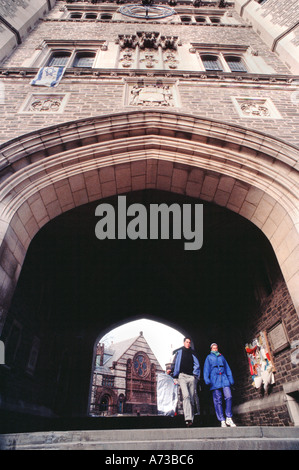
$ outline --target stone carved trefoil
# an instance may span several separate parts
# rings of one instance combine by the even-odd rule
[[[259,117],[266,116],[264,117],[270,116],[270,113],[268,108],[265,104],[261,104],[253,101],[250,101],[246,102],[240,103],[240,107],[244,115],[251,116],[261,116]]]
[[[157,32],[138,32],[135,34],[119,35],[116,43],[119,44],[120,50],[119,62],[122,67],[128,68],[132,67],[136,57],[136,67],[155,68],[163,68],[174,69],[178,67],[179,62],[177,52],[179,44],[180,45],[178,36],[164,36]]]
[[[155,64],[158,63],[158,59],[155,58],[155,53],[157,53],[153,50],[149,49],[144,52],[144,57],[138,61],[141,63],[144,63],[147,69],[148,68],[154,68]]]

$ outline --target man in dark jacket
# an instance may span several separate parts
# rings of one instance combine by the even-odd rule
[[[231,370],[225,358],[218,350],[218,346],[216,343],[212,343],[210,347],[212,352],[206,358],[204,366],[204,380],[207,385],[210,385],[210,390],[212,391],[215,410],[217,418],[221,423],[221,427],[228,427],[226,426],[236,427],[232,419],[232,400],[231,387],[234,383],[234,381]],[[222,403],[222,392],[225,400],[225,416],[224,413]]]
[[[191,338],[185,337],[183,346],[175,351],[175,356],[172,364],[171,371],[168,372],[175,378],[177,378],[182,392],[183,400],[184,417],[187,426],[193,425],[194,413],[195,397],[197,382],[200,376],[200,364],[191,347]]]

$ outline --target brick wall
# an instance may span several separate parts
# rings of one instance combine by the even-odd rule
[[[20,135],[45,127],[69,121],[118,112],[130,112],[138,107],[126,106],[123,99],[125,85],[121,77],[108,79],[90,77],[82,79],[74,77],[65,77],[57,88],[50,91],[44,87],[34,87],[30,85],[31,78],[9,78],[2,79],[5,93],[5,102],[2,106],[2,117],[0,125],[0,142],[3,143]],[[204,118],[219,120],[249,128],[253,130],[262,131],[270,135],[274,135],[294,145],[299,145],[299,133],[295,131],[298,125],[296,112],[297,106],[292,100],[294,90],[282,87],[264,86],[252,88],[239,84],[228,85],[224,84],[216,85],[209,80],[199,82],[183,79],[178,82],[177,88],[180,101],[180,106],[171,109],[180,112],[194,114]],[[234,97],[266,98],[270,99],[280,115],[281,119],[256,119],[249,117],[240,118],[233,102]],[[25,113],[22,108],[25,102],[32,93],[37,94],[45,94],[49,93],[54,96],[57,92],[64,95],[68,98],[62,113]]]
[[[290,418],[288,410],[286,406],[281,406],[279,407],[266,409],[264,410],[260,410],[257,412],[251,412],[241,415],[236,415],[235,418],[236,423],[243,426],[292,426],[292,422]]]
[[[274,365],[276,370],[275,375],[275,383],[271,389],[269,394],[263,394],[261,389],[257,389],[253,387],[246,354],[244,348],[244,360],[238,364],[240,368],[236,372],[237,383],[242,383],[242,388],[238,389],[234,396],[234,401],[236,405],[254,400],[259,401],[258,410],[251,412],[247,412],[237,417],[239,423],[245,425],[291,425],[292,422],[288,412],[287,406],[283,404],[278,405],[275,399],[279,394],[283,394],[283,385],[288,382],[295,382],[299,377],[299,363],[295,364],[291,363],[291,355],[293,351],[291,347],[287,348],[273,356]],[[289,340],[290,346],[299,339],[299,319],[289,295],[288,289],[282,279],[276,285],[272,293],[264,300],[259,309],[252,313],[249,323],[247,333],[249,341],[257,336],[260,331],[267,330],[278,321],[283,319]]]
[[[98,39],[114,44],[119,34],[133,34],[137,31],[156,31],[166,35],[178,35],[183,45],[194,42],[199,43],[233,44],[250,46],[258,52],[260,58],[278,74],[289,74],[288,68],[269,49],[249,27],[208,27],[195,25],[116,23],[49,20],[40,21],[39,26],[31,33],[5,63],[0,71],[1,89],[5,94],[1,104],[0,143],[37,129],[76,119],[130,110],[134,108],[124,105],[124,75],[114,76],[110,74],[95,76],[91,73],[83,76],[65,75],[58,87],[50,90],[45,87],[34,87],[29,84],[38,68],[26,72],[30,59],[44,39],[74,39],[78,40]],[[174,109],[179,112],[186,112],[213,119],[229,122],[277,136],[286,141],[296,145],[299,140],[296,121],[298,110],[294,98],[294,84],[285,82],[269,82],[228,80],[200,79],[200,72],[195,78],[172,75],[178,84],[179,106]],[[232,100],[235,96],[270,98],[280,114],[281,119],[262,119],[240,118]],[[61,93],[67,95],[67,101],[62,113],[23,113],[23,105],[33,93]],[[63,2],[59,2],[50,16],[56,16]],[[148,70],[144,70],[144,76],[148,75]],[[18,68],[22,67],[21,74]]]

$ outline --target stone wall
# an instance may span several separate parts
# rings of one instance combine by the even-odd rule
[[[250,411],[244,414],[240,415],[236,414],[234,420],[243,426],[292,426],[293,424],[291,419],[286,404],[281,406],[268,408],[266,409],[261,409],[258,411]]]
[[[124,102],[126,80],[121,77],[103,78],[87,77],[83,79],[73,76],[65,77],[55,91],[50,91],[44,87],[36,87],[30,86],[30,79],[26,77],[18,77],[12,78],[8,77],[2,80],[4,95],[4,105],[0,105],[2,109],[2,117],[0,131],[0,143],[41,128],[55,125],[73,120],[120,112],[128,112],[141,107],[130,105]],[[182,79],[175,83],[175,96],[180,105],[170,107],[177,112],[193,114],[205,118],[218,120],[252,129],[279,136],[283,140],[297,146],[299,141],[296,118],[296,104],[292,102],[293,88],[270,84],[257,86],[253,89],[237,82],[230,85],[223,83],[217,85],[209,80],[195,81]],[[260,100],[263,104],[267,99],[275,109],[277,113],[274,118],[266,116],[240,116],[235,100],[240,98],[249,99],[253,101]],[[47,101],[60,99],[60,109],[28,110],[28,99],[42,99]],[[151,81],[156,87],[157,79],[153,78]]]
[[[239,364],[240,368],[238,372],[237,382],[242,382],[242,389],[235,394],[235,401],[236,407],[235,412],[240,423],[254,425],[289,425],[294,424],[287,408],[287,395],[284,388],[285,383],[293,384],[297,382],[299,378],[299,357],[298,353],[299,327],[299,323],[298,316],[291,301],[287,287],[282,279],[276,285],[271,294],[264,300],[259,308],[251,316],[247,333],[249,341],[257,336],[260,331],[269,331],[270,328],[279,321],[283,320],[289,341],[289,345],[284,349],[276,354],[272,353],[275,369],[275,382],[268,392],[264,393],[263,388],[257,389],[254,386],[250,375],[247,357],[245,353],[243,364]]]
[[[41,18],[47,14],[50,8],[54,6],[56,0],[28,0],[8,1],[4,1],[0,2],[0,63],[8,58],[16,47],[19,45],[36,26]]]
[[[299,19],[298,2],[295,0],[269,0],[263,2],[240,0],[235,0],[236,10],[240,13],[246,24],[251,26],[268,46],[271,50],[276,52],[281,59],[293,73],[299,73],[299,64],[298,57],[299,45],[298,41],[299,33],[298,21]]]

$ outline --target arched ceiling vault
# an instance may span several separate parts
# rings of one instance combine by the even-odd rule
[[[58,215],[80,205],[113,195],[148,188],[165,190],[209,201],[238,213],[258,226],[269,239],[275,252],[295,305],[299,312],[298,275],[299,244],[298,163],[298,149],[270,136],[243,128],[184,114],[150,111],[123,113],[67,123],[27,134],[0,146],[1,181],[0,190],[1,250],[2,303],[6,306],[18,278],[25,254],[31,240],[41,227]]]

